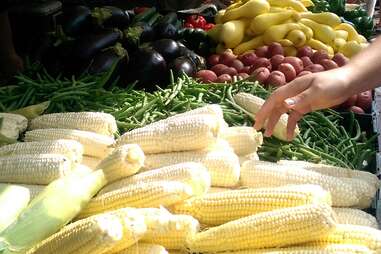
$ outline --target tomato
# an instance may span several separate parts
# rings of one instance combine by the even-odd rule
[[[207,23],[207,22],[203,16],[197,15],[193,15],[189,16],[186,20],[186,22],[191,24],[195,27],[193,28],[201,28],[203,29]]]

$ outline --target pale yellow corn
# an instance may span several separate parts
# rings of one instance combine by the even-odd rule
[[[99,134],[111,136],[117,132],[117,126],[115,118],[110,114],[98,112],[68,112],[66,113],[57,113],[47,114],[37,117],[32,120],[30,124],[29,129],[33,130],[38,129],[49,129],[53,128],[64,129],[72,129],[95,132]]]
[[[357,196],[359,197],[359,202],[355,205],[352,207],[363,209],[368,208],[370,207],[372,202],[376,195],[377,189],[372,185],[368,182],[355,178],[338,178],[349,185],[357,192]]]
[[[212,226],[219,225],[247,216],[269,211],[285,208],[311,204],[324,204],[331,205],[331,199],[330,194],[319,186],[313,185],[297,185],[295,186],[289,186],[272,188],[247,189],[226,191],[221,193],[206,194],[200,197],[195,197],[174,205],[170,210],[177,214],[188,214],[198,219],[200,223]]]
[[[217,193],[229,191],[235,190],[234,189],[219,187],[211,187],[208,192],[208,194],[213,193]]]
[[[352,244],[365,246],[376,253],[381,253],[381,231],[376,229],[364,226],[352,225],[338,224],[335,229],[335,230],[328,234],[324,236],[322,236],[317,240],[313,242],[309,243],[309,245],[336,244]]]
[[[378,229],[378,223],[376,218],[370,214],[358,209],[348,208],[334,208],[334,212],[335,212],[337,216],[337,220],[339,224],[346,224],[355,225],[366,226]]]
[[[112,250],[119,245],[126,246],[126,248],[136,243],[146,230],[146,226],[144,221],[144,217],[134,214],[134,217],[131,216],[122,218],[111,213],[109,214],[103,214],[80,220],[66,226],[61,230],[48,238],[27,253],[30,254],[67,254],[71,253],[82,254],[92,254],[117,253]]]
[[[353,206],[359,203],[359,199],[358,194],[351,184],[346,183],[339,178],[325,175],[315,172],[299,168],[295,168],[288,166],[280,165],[275,163],[259,161],[246,161],[241,168],[241,185],[243,186],[255,188],[266,187],[275,187],[293,184],[312,184],[319,185],[324,189],[331,193],[333,206],[344,207],[348,207]]]
[[[92,199],[86,207],[80,212],[79,219],[100,213],[125,207],[135,207],[140,208],[151,207],[168,206],[186,199],[193,196],[192,188],[188,185],[180,182],[166,181],[157,182],[143,183],[132,184],[120,189],[100,195]]]
[[[83,145],[84,151],[84,155],[102,158],[106,157],[112,150],[111,147],[114,143],[114,139],[111,137],[99,134],[92,132],[76,130],[62,129],[39,129],[26,132],[25,137],[25,141],[42,141],[47,140],[66,139],[73,140],[77,141]]]
[[[77,164],[82,162],[83,146],[79,142],[72,140],[46,140],[48,141],[32,142],[21,142],[0,147],[0,156],[23,155],[29,154],[33,155],[38,154],[61,154],[65,156],[73,162]]]
[[[225,187],[232,187],[237,185],[239,181],[240,171],[239,159],[233,152],[229,151],[190,151],[188,152],[184,152],[168,153],[147,155],[144,165],[145,169],[153,169],[168,166],[175,164],[186,162],[198,162],[203,164],[208,170],[211,176],[212,186]]]
[[[154,244],[142,243],[138,242],[138,243],[132,246],[127,249],[121,251],[116,254],[168,254],[167,250],[162,246],[160,245]]]
[[[117,148],[97,165],[95,169],[102,169],[104,172],[108,182],[110,183],[125,177],[130,176],[138,172],[141,167],[142,167],[144,162],[145,156],[143,152],[139,146],[135,144],[131,144],[129,145],[123,145]]]
[[[262,133],[258,132],[252,127],[230,127],[222,130],[221,138],[226,140],[230,145],[238,156],[241,156],[253,153],[255,153],[260,146],[261,146],[263,142],[263,138]]]
[[[120,180],[114,182],[106,186],[101,190],[99,194],[103,194],[107,192],[113,191],[127,186],[131,184],[142,183],[146,183],[164,180],[169,181],[177,181],[189,184],[192,188],[195,195],[202,195],[206,193],[210,187],[211,183],[210,175],[206,168],[200,163],[187,162],[161,168],[140,173],[130,177],[124,178]]]
[[[338,177],[355,178],[366,181],[371,184],[376,188],[380,188],[380,181],[377,176],[371,173],[363,171],[329,165],[323,164],[318,164],[302,161],[281,160],[277,163],[284,165],[290,166],[301,167],[305,169],[317,172],[323,174]]]
[[[86,166],[92,169],[95,169],[97,166],[101,161],[101,159],[99,158],[87,156],[83,156],[81,164]]]
[[[248,160],[252,160],[257,161],[255,160],[260,160],[258,154],[256,153],[251,153],[253,154],[244,155],[246,156],[241,156],[239,157],[240,165],[243,165],[244,162]]]
[[[30,196],[30,200],[32,200],[39,194],[43,191],[46,186],[47,185],[39,185],[23,184],[18,184],[18,185],[28,189],[29,191]]]
[[[241,107],[250,114],[254,121],[255,116],[259,111],[263,104],[264,104],[265,100],[262,99],[251,94],[241,92],[235,95],[234,96],[234,101]],[[286,141],[287,141],[287,131],[288,115],[286,114],[282,114],[278,122],[275,126],[273,133],[273,135],[279,139]],[[294,132],[294,136],[295,138],[300,132],[298,127],[297,126]]]
[[[51,182],[72,172],[72,164],[70,160],[63,155],[51,154],[43,154],[39,155],[20,155],[0,157],[0,182],[34,184],[48,184]]]
[[[373,254],[375,253],[367,248],[367,247],[359,245],[341,244],[329,244],[331,245],[311,246],[303,246],[284,248],[277,248],[258,250],[254,249],[250,250],[235,251],[229,252],[224,252],[219,254]]]
[[[191,252],[211,252],[226,251],[261,248],[282,247],[309,242],[323,237],[335,229],[335,222],[333,210],[329,205],[308,205],[276,210],[246,217],[212,228],[197,234],[189,240],[188,247]]]
[[[146,154],[179,151],[185,151],[203,149],[215,143],[220,132],[220,124],[217,118],[211,115],[193,115],[189,116],[180,117],[170,120],[156,122],[141,128],[135,129],[124,134],[117,140],[117,145],[130,144],[138,144]]]
[[[233,149],[227,141],[221,138],[218,138],[216,142],[204,149],[201,150],[206,151],[228,151],[234,153],[234,151]]]

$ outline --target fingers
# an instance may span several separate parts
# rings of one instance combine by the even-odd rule
[[[297,125],[297,123],[303,116],[304,115],[296,111],[294,111],[289,114],[287,126],[287,140],[291,141],[294,137],[294,133]]]
[[[286,113],[287,112],[287,108],[279,108],[278,110],[274,110],[270,116],[267,123],[266,124],[266,129],[264,134],[267,138],[268,137],[272,136],[273,132],[274,129],[282,114]]]

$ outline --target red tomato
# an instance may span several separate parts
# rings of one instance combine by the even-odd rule
[[[204,27],[207,23],[207,22],[203,16],[197,15],[192,15],[190,16],[186,19],[187,23],[193,24],[192,25],[196,28],[204,28]]]

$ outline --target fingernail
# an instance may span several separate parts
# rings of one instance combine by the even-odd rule
[[[293,99],[287,99],[285,100],[286,104],[288,104],[290,106],[295,105],[295,100]]]

